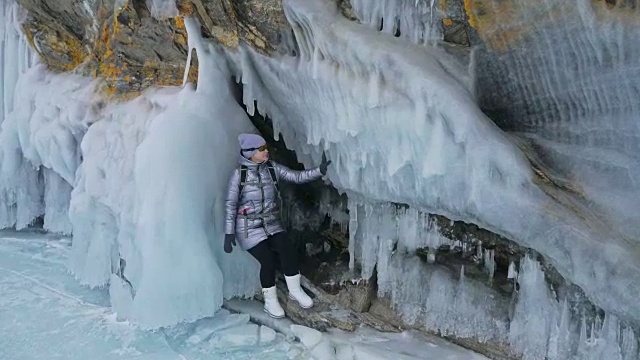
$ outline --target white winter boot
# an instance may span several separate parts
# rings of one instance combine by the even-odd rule
[[[263,288],[262,291],[264,299],[264,311],[269,315],[274,318],[283,318],[285,314],[283,309],[279,303],[277,295],[276,287],[274,286],[270,288]]]
[[[300,274],[292,276],[285,276],[286,283],[289,291],[289,298],[298,302],[301,307],[306,309],[313,306],[313,301],[303,290],[300,285]]]

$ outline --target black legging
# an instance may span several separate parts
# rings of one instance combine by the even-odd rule
[[[299,268],[297,254],[293,245],[285,232],[280,232],[270,236],[265,240],[247,251],[261,263],[260,273],[260,280],[262,288],[269,288],[275,286],[276,268],[276,260],[275,258],[276,252],[279,256],[282,271],[287,277],[299,274]]]

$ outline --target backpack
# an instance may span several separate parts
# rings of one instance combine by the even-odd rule
[[[289,218],[288,213],[288,209],[284,208],[282,199],[275,170],[273,163],[270,160],[267,165],[269,173],[276,190],[278,205],[280,212],[280,219],[287,225]],[[238,196],[241,196],[244,187],[246,183],[246,179],[247,175],[248,167],[244,165],[240,165],[240,174],[239,191]]]
[[[246,183],[246,179],[247,175],[248,167],[244,165],[240,165],[240,170],[239,194],[240,195],[241,194],[244,187]],[[270,160],[268,163],[268,169],[272,182],[273,182],[275,187],[278,194],[278,196],[280,196],[280,192],[279,188],[278,181],[273,164]]]

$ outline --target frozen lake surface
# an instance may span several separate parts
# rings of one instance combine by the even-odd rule
[[[144,331],[129,323],[118,321],[110,309],[108,290],[83,288],[67,271],[66,261],[70,248],[70,238],[32,232],[4,232],[0,233],[0,359],[7,360],[63,359],[67,360],[104,359],[194,359],[328,359],[421,359],[480,360],[485,358],[436,338],[427,338],[418,334],[386,334],[367,329],[347,334],[336,330],[322,335],[311,329],[293,325],[287,320],[274,320],[265,316],[259,303],[252,301],[231,301],[229,308],[244,312],[240,314],[222,310],[214,317],[155,331]],[[257,322],[271,327],[253,323],[250,318]]]

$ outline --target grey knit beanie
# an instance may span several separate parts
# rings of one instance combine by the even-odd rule
[[[265,139],[258,135],[254,134],[247,133],[243,133],[238,136],[238,140],[240,145],[242,155],[248,159],[252,157],[257,151],[256,149],[263,145],[267,144],[266,143]],[[244,151],[244,149],[253,149],[255,150]]]

